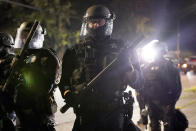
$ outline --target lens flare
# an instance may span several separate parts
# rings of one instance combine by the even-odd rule
[[[154,40],[152,41],[142,48],[141,47],[140,55],[142,60],[148,62],[153,62],[156,58],[158,54],[157,50],[155,49],[153,45],[155,44],[153,43],[160,42],[158,40]]]
[[[182,68],[187,68],[188,66],[185,62],[183,65],[182,63]]]

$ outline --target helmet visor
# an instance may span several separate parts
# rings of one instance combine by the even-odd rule
[[[37,30],[36,30],[34,35],[31,40],[29,44],[29,48],[41,48],[43,47],[44,35],[45,34],[41,34],[41,32]],[[27,30],[23,30],[19,29],[18,28],[16,37],[15,42],[15,48],[22,48],[22,47],[24,44],[29,32]]]

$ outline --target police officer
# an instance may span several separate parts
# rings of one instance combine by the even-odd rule
[[[129,54],[123,55],[117,63],[115,63],[114,68],[108,73],[103,75],[100,79],[93,83],[90,87],[86,87],[86,84],[90,81],[113,60],[118,54],[124,43],[119,40],[112,39],[111,36],[113,28],[113,22],[115,18],[114,14],[106,7],[101,5],[95,5],[88,8],[84,16],[80,35],[81,39],[80,43],[71,48],[66,50],[63,58],[62,69],[62,75],[59,86],[66,103],[72,107],[73,107],[76,115],[76,119],[74,124],[73,131],[104,131],[108,130],[113,131],[123,131],[124,119],[123,96],[123,91],[126,89],[127,85],[134,85],[137,81],[137,74],[138,72],[130,62],[134,63],[129,59]]]
[[[174,118],[175,105],[177,101],[178,100],[182,90],[179,72],[172,62],[164,57],[167,51],[166,46],[162,43],[157,41],[152,44],[152,48],[153,47],[157,53],[157,54],[156,58],[149,63],[144,66],[143,70],[144,80],[144,86],[143,93],[142,93],[146,101],[147,107],[148,105],[148,109],[150,120],[150,126],[152,131],[161,131],[160,121],[164,122],[164,131],[175,131],[174,126],[174,122],[173,118]]]
[[[17,130],[26,131],[39,131],[43,130],[48,131],[54,131],[54,114],[56,111],[56,103],[54,99],[53,93],[55,86],[57,70],[59,67],[59,62],[57,56],[53,50],[49,49],[42,48],[43,46],[44,37],[45,33],[42,27],[39,24],[30,42],[29,47],[25,52],[24,58],[17,63],[17,68],[11,82],[6,85],[5,89],[9,94],[14,102],[15,106],[14,110],[16,111],[16,114],[19,119],[19,125],[17,125]],[[16,45],[23,45],[26,38],[33,24],[32,22],[23,22],[17,31]]]
[[[10,110],[9,106],[12,104],[8,103],[7,104],[7,99],[5,94],[2,92],[2,88],[5,83],[6,80],[10,73],[10,69],[12,60],[14,57],[15,56],[13,52],[12,51],[12,46],[14,45],[14,41],[12,36],[9,34],[4,32],[0,32],[0,75],[1,73],[0,80],[0,87],[1,85],[0,92],[0,126],[0,130],[3,131],[14,131],[14,125],[11,120],[14,119],[14,113],[12,113],[12,110]]]
[[[15,56],[13,52],[12,51],[12,47],[14,44],[14,42],[13,37],[9,34],[4,32],[0,32],[0,60],[1,74],[0,85],[3,85],[4,84],[7,77],[8,77],[11,63],[14,56]]]

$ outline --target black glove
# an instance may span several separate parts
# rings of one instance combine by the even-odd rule
[[[72,107],[76,106],[78,102],[77,101],[77,95],[71,92],[66,93],[63,97],[65,100],[66,104],[67,104]]]
[[[72,87],[74,87],[72,91],[68,90],[67,93],[64,94],[63,98],[64,98],[66,103],[73,107],[74,106],[78,104],[80,99],[80,98],[85,90],[86,88],[86,83],[81,83],[83,84],[79,84]]]

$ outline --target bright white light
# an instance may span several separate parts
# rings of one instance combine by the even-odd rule
[[[154,43],[158,42],[158,40],[154,40],[152,41],[142,48],[140,52],[140,55],[142,59],[143,60],[147,62],[153,62],[156,58],[158,54],[157,50],[154,48]]]
[[[182,68],[187,68],[188,66],[185,62],[182,66]]]
[[[155,60],[157,53],[155,49],[154,48],[146,47],[147,48],[142,48],[141,56],[143,60],[148,61],[146,62],[151,62]]]

